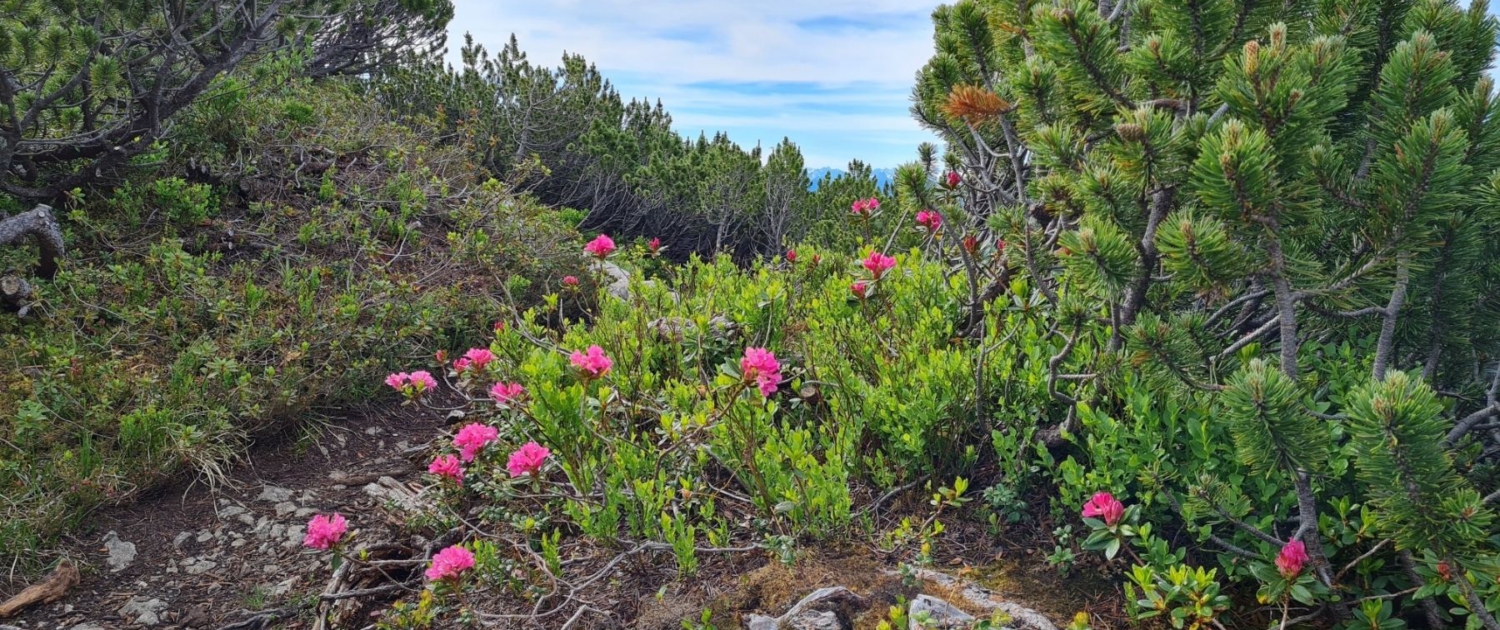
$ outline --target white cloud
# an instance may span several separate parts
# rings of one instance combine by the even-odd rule
[[[910,159],[915,144],[929,138],[909,117],[907,98],[914,74],[932,54],[930,14],[936,3],[928,0],[678,0],[656,1],[604,0],[455,0],[457,11],[449,44],[455,59],[465,31],[491,50],[501,47],[513,32],[534,62],[556,63],[564,52],[581,54],[620,86],[623,96],[661,98],[682,132],[726,130],[740,144],[773,144],[786,134],[801,145],[811,166],[839,166],[855,157],[883,166]]]

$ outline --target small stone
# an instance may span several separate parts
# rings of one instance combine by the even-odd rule
[[[256,500],[274,503],[278,503],[291,500],[293,492],[291,489],[268,485],[264,485],[261,493]]]
[[[272,564],[267,564],[262,567],[262,572],[269,574],[280,574],[284,572],[278,565]]]
[[[230,543],[231,548],[239,548],[245,546],[248,542],[244,539],[238,539]]]
[[[219,509],[217,513],[221,519],[227,519],[236,517],[247,512],[248,510],[242,506],[230,504]]]
[[[135,559],[137,552],[135,544],[120,539],[115,531],[111,530],[106,535],[104,539],[104,545],[108,555],[107,563],[110,567],[111,572],[119,572],[128,567]]]
[[[204,543],[209,541],[214,538],[213,534],[206,530],[203,530],[198,533],[195,541],[199,543]]]
[[[239,514],[236,518],[239,522],[249,527],[256,527],[256,519],[250,513],[245,513],[243,514]]]
[[[347,489],[347,486],[342,484],[336,484],[330,487],[333,491],[343,491]]]
[[[275,510],[277,518],[282,518],[288,515],[296,512],[298,508],[296,504],[291,502],[282,502],[275,505]]]
[[[271,526],[269,533],[269,537],[275,539],[281,538],[285,535],[286,525],[280,523],[276,523]]]
[[[300,576],[294,576],[268,587],[263,587],[266,594],[272,597],[281,597],[289,593],[299,580]]]
[[[70,630],[106,630],[104,627],[91,623],[81,623],[71,627]]]
[[[316,510],[312,508],[299,508],[294,515],[298,519],[307,518],[316,513]]]
[[[787,618],[781,626],[790,630],[846,630],[836,613],[831,611],[806,611]]]
[[[191,559],[182,566],[183,572],[189,575],[200,575],[209,571],[217,567],[218,563],[204,558]]]
[[[161,623],[161,613],[167,608],[168,604],[159,599],[134,596],[117,611],[121,616],[132,619],[137,624],[147,626],[153,626]]]
[[[374,436],[379,435],[381,430],[379,426],[372,426],[366,428],[365,432],[367,435]]]
[[[173,548],[179,548],[189,540],[192,536],[192,532],[181,532],[173,539]]]
[[[943,600],[926,595],[920,595],[911,602],[908,611],[908,630],[954,630],[971,627],[977,621],[974,617]]]

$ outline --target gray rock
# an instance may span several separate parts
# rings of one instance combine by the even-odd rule
[[[785,620],[782,625],[789,630],[849,630],[834,611],[804,611]]]
[[[746,630],[779,630],[779,619],[757,614],[752,614],[747,617],[745,625]]]
[[[227,519],[236,517],[247,512],[248,510],[242,506],[230,504],[218,509],[217,514],[222,519]]]
[[[859,613],[868,607],[868,601],[844,587],[825,587],[815,591],[804,598],[777,619],[760,615],[752,615],[746,619],[746,628],[752,630],[848,630],[850,621]]]
[[[183,572],[189,575],[200,575],[209,571],[217,567],[219,563],[203,558],[193,558],[184,563],[181,568]]]
[[[296,504],[288,501],[276,504],[274,508],[276,513],[277,518],[283,518],[288,515],[296,512],[298,508]]]
[[[202,530],[196,535],[195,541],[199,543],[204,543],[209,541],[214,538],[213,534],[206,530]]]
[[[169,605],[160,599],[135,596],[117,611],[121,616],[131,619],[137,624],[147,626],[153,626],[161,623],[161,614]]]
[[[285,488],[269,485],[264,485],[261,493],[256,500],[272,503],[279,503],[292,500],[293,490]]]
[[[945,601],[928,595],[920,595],[910,602],[908,610],[908,630],[953,630],[972,627],[977,619]]]
[[[1011,625],[1027,630],[1058,630],[1057,626],[1044,615],[1030,608],[1002,599],[994,593],[978,585],[962,580],[941,572],[927,569],[917,569],[915,575],[918,579],[935,583],[948,589],[958,591],[967,604],[988,612],[1000,612],[1011,618]]]
[[[95,623],[80,623],[71,627],[70,630],[106,630],[105,628],[96,624]]]
[[[173,548],[179,548],[189,540],[194,535],[190,532],[181,532],[173,539]]]
[[[124,570],[135,560],[137,553],[135,544],[120,539],[115,531],[110,530],[104,538],[104,545],[108,555],[107,563],[113,573]]]

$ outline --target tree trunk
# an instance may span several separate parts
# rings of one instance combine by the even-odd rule
[[[39,205],[32,210],[12,217],[0,219],[0,246],[12,245],[28,236],[34,237],[40,250],[36,275],[47,280],[53,279],[58,269],[58,261],[65,253],[65,246],[60,227],[52,213],[52,207],[45,205]]]
[[[1384,382],[1394,349],[1396,327],[1399,314],[1405,303],[1410,276],[1410,253],[1403,252],[1399,255],[1395,285],[1382,315],[1382,326],[1373,367],[1373,381]]]

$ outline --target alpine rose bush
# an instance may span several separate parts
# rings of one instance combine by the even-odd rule
[[[512,477],[517,477],[538,472],[551,454],[549,450],[533,441],[527,443],[512,453],[507,463],[507,469]]]
[[[307,529],[303,544],[308,547],[323,550],[327,550],[338,544],[347,531],[347,520],[340,514],[336,513],[330,516],[320,514],[314,515],[307,525]]]
[[[570,363],[588,378],[600,378],[608,374],[613,365],[612,361],[598,345],[592,345],[584,352],[574,351],[570,356]]]
[[[464,470],[458,457],[451,454],[445,454],[437,457],[430,463],[428,470],[429,473],[445,478],[450,479],[460,486],[463,485]]]
[[[461,428],[454,438],[454,444],[460,451],[460,456],[463,462],[473,461],[481,449],[498,439],[498,428],[478,423],[471,423]]]
[[[445,548],[434,555],[430,567],[425,571],[425,576],[429,581],[456,580],[465,572],[473,567],[475,563],[474,555],[466,548],[460,545],[455,545]]]

